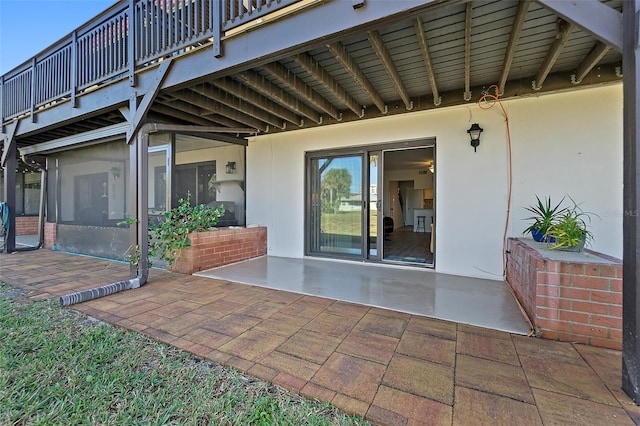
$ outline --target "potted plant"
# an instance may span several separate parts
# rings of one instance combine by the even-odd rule
[[[533,215],[523,220],[533,221],[534,222],[523,231],[523,234],[531,233],[534,240],[538,242],[553,242],[549,240],[548,231],[551,226],[566,212],[567,208],[560,208],[560,207],[564,200],[564,198],[552,208],[551,197],[546,197],[543,203],[536,194],[537,204],[524,208],[528,211],[533,214]]]
[[[571,201],[573,202],[573,206],[565,209],[562,214],[548,229],[545,235],[550,239],[554,238],[549,249],[555,249],[580,252],[584,250],[585,245],[589,244],[593,237],[592,233],[588,229],[588,225],[591,221],[591,216],[595,215],[594,213],[586,212],[570,197]]]

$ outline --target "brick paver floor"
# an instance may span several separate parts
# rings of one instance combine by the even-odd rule
[[[227,365],[305,396],[328,402],[347,412],[364,416],[374,423],[396,425],[434,424],[461,425],[534,425],[538,424],[629,425],[640,422],[640,411],[621,390],[621,352],[582,345],[542,340],[349,303],[229,282],[153,270],[146,286],[72,306],[77,310],[122,327],[138,331],[206,359]],[[14,286],[30,290],[32,299],[55,298],[67,293],[106,284],[128,278],[128,265],[45,250],[0,255],[0,280]]]

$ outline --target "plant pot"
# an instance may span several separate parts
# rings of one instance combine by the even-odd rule
[[[545,237],[543,231],[534,229],[530,231],[535,242],[555,242],[555,238],[551,237]]]
[[[580,240],[579,244],[575,246],[569,247],[557,247],[556,249],[561,251],[572,252],[580,252],[584,251],[584,249],[586,241],[586,235],[580,239]]]

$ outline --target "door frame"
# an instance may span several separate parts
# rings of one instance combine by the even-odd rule
[[[436,137],[430,137],[424,138],[369,145],[361,145],[310,151],[305,151],[304,214],[304,256],[352,260],[377,263],[392,263],[384,260],[383,252],[384,246],[384,238],[377,238],[378,243],[377,254],[372,256],[369,250],[369,225],[370,205],[369,182],[370,177],[369,156],[375,153],[379,154],[378,166],[376,179],[379,185],[384,183],[384,151],[394,151],[424,147],[434,149],[434,166],[436,162]],[[343,255],[336,253],[322,253],[311,250],[311,234],[312,230],[311,217],[312,209],[311,188],[312,182],[311,175],[312,171],[310,165],[312,159],[320,157],[346,156],[349,155],[361,155],[363,159],[362,176],[363,203],[361,227],[362,225],[362,250],[360,255]],[[378,214],[376,235],[383,235],[383,214]],[[384,191],[379,188],[377,196],[380,206],[379,212],[384,212]],[[434,173],[434,228],[436,221],[436,177]],[[434,257],[433,264],[413,264],[408,266],[435,268],[435,252]]]

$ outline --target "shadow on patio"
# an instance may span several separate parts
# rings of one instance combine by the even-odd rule
[[[377,424],[631,424],[640,420],[640,411],[620,389],[621,352],[580,345],[548,341],[368,306],[219,280],[153,270],[148,284],[143,287],[77,305],[72,308],[122,327],[138,331],[204,358],[230,366],[308,397],[330,402],[346,412],[360,414]],[[33,300],[58,297],[70,292],[106,284],[128,277],[128,265],[45,250],[0,256],[0,279],[8,284],[29,290]]]

